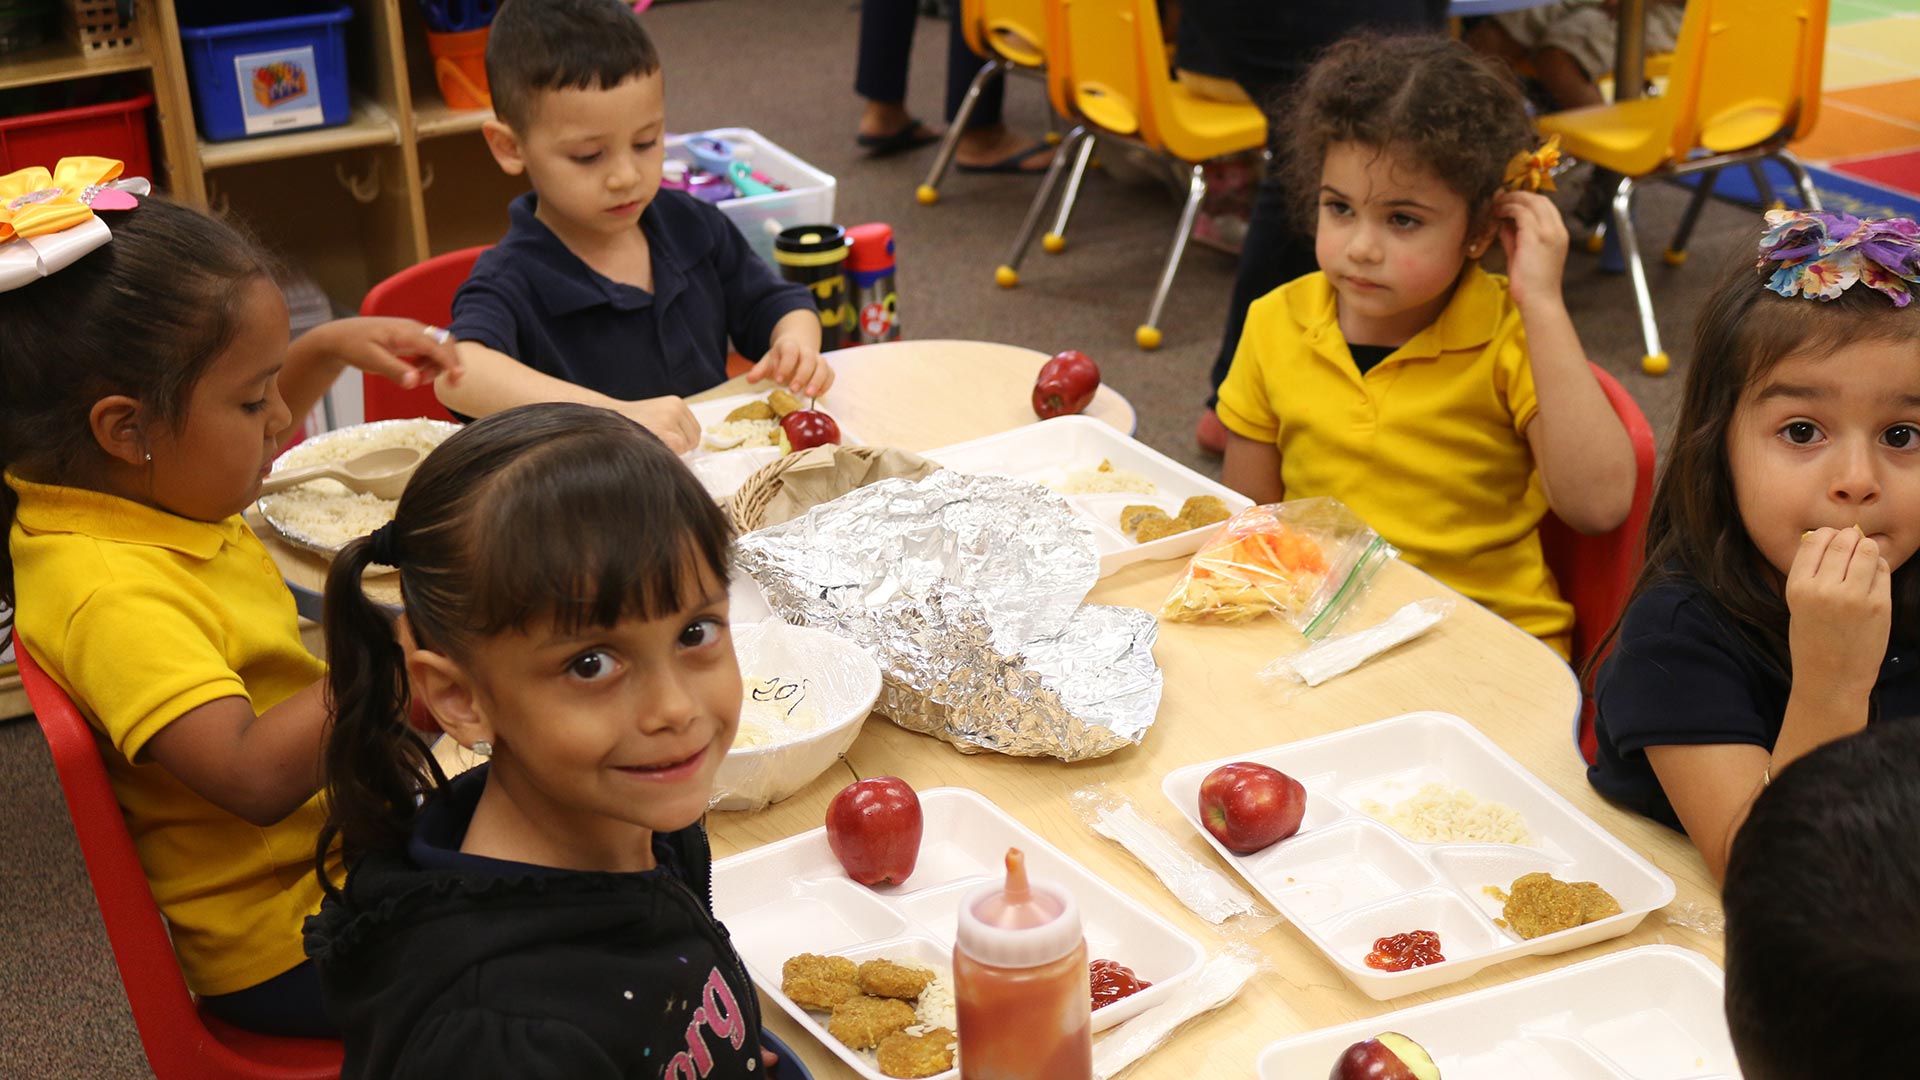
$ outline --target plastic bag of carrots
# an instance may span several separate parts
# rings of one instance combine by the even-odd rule
[[[1228,520],[1194,556],[1162,608],[1161,617],[1170,621],[1244,622],[1272,612],[1285,619],[1309,639],[1325,635],[1362,593],[1378,568],[1399,553],[1340,501],[1322,497],[1249,507]]]

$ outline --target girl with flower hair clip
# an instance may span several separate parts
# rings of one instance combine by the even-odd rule
[[[98,732],[102,757],[188,985],[209,1012],[236,1026],[282,1036],[329,1034],[317,977],[302,952],[301,920],[318,909],[322,889],[309,869],[320,828],[325,665],[304,648],[292,596],[267,552],[240,515],[255,498],[271,461],[321,394],[348,365],[415,386],[460,369],[452,347],[421,324],[405,319],[346,319],[311,330],[290,344],[287,308],[265,255],[230,226],[144,192],[107,159],[65,159],[52,171],[31,168],[0,179],[0,471],[0,521],[9,531],[0,555],[0,602],[13,602],[20,640]]]
[[[1348,38],[1329,49],[1306,74],[1289,109],[1288,167],[1320,269],[1255,301],[1215,411],[1229,432],[1222,480],[1259,503],[1327,495],[1344,501],[1414,564],[1568,656],[1574,616],[1545,560],[1538,527],[1549,510],[1578,531],[1603,534],[1618,527],[1630,510],[1637,475],[1631,441],[1588,362],[1564,302],[1561,281],[1569,239],[1561,215],[1544,195],[1558,153],[1552,144],[1538,150],[1517,83],[1508,70],[1447,38],[1410,36]],[[1504,249],[1506,275],[1486,273],[1478,261],[1496,245]]]
[[[1730,844],[1758,792],[1794,760],[1872,723],[1920,720],[1920,572],[1911,560],[1920,542],[1920,306],[1911,302],[1920,277],[1920,226],[1910,219],[1862,220],[1843,214],[1772,211],[1753,267],[1742,266],[1719,285],[1701,314],[1674,444],[1652,504],[1644,568],[1596,679],[1598,759],[1588,778],[1608,798],[1688,833],[1716,879],[1723,877]]]

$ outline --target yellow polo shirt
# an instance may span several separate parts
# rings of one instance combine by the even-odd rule
[[[1469,265],[1440,317],[1362,377],[1336,322],[1336,293],[1321,272],[1302,277],[1253,302],[1229,375],[1219,390],[1218,415],[1227,428],[1245,437],[1277,445],[1286,499],[1331,496],[1343,501],[1420,568],[1543,640],[1566,656],[1574,617],[1545,562],[1537,527],[1549,507],[1524,433],[1538,408],[1522,324],[1504,278]]]
[[[317,910],[322,893],[312,865],[316,838],[325,816],[319,795],[269,828],[253,826],[199,796],[141,753],[148,740],[179,716],[219,698],[242,697],[259,714],[324,676],[326,667],[302,646],[293,599],[268,552],[240,517],[207,524],[90,490],[31,483],[9,473],[4,478],[21,499],[9,539],[15,570],[17,626],[37,657],[94,726],[106,767],[190,988],[201,994],[226,994],[256,985],[303,963],[301,921]]]

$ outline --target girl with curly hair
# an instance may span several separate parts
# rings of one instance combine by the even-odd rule
[[[1320,268],[1255,301],[1217,408],[1229,434],[1223,480],[1258,502],[1326,495],[1345,501],[1413,563],[1567,655],[1574,617],[1545,562],[1537,527],[1549,509],[1575,529],[1596,534],[1617,528],[1629,512],[1637,472],[1631,442],[1591,369],[1564,304],[1560,285],[1568,237],[1556,207],[1537,192],[1547,180],[1518,89],[1510,74],[1456,42],[1430,36],[1356,37],[1334,45],[1307,73],[1289,111],[1288,162]],[[1497,241],[1506,253],[1507,276],[1486,273],[1477,262]]]

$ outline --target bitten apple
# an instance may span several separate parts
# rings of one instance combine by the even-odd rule
[[[923,831],[923,815],[916,793],[905,781],[893,776],[880,776],[854,782],[839,792],[831,802],[824,822],[829,846],[851,879],[867,886],[900,884],[910,877],[916,864]]]
[[[1250,854],[1297,833],[1306,809],[1306,789],[1297,781],[1272,767],[1250,762],[1234,762],[1215,769],[1204,778],[1199,789],[1199,810],[1205,829],[1235,854]]]
[[[1395,1032],[1384,1032],[1375,1037],[1349,1046],[1337,1061],[1328,1080],[1440,1080],[1440,1073],[1429,1054],[1414,1040]]]

